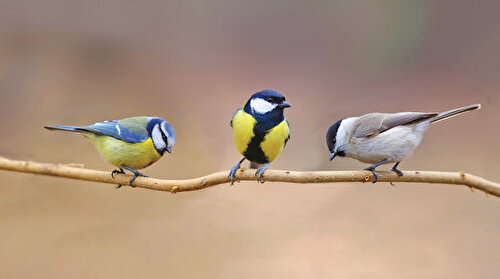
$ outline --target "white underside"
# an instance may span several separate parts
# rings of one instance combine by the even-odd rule
[[[352,138],[350,143],[345,150],[346,156],[353,158],[365,163],[374,164],[384,160],[389,159],[387,163],[398,162],[406,159],[411,156],[416,148],[420,143],[424,133],[429,126],[429,122],[425,121],[417,124],[401,126],[396,127],[370,138],[365,138],[361,139],[357,138]]]

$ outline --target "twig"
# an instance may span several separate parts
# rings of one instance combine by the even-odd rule
[[[130,175],[119,174],[113,179],[108,172],[93,170],[65,165],[11,160],[0,156],[0,169],[13,171],[47,175],[114,184],[129,185]],[[500,185],[477,176],[460,172],[406,171],[402,177],[397,176],[394,172],[386,171],[379,171],[379,182],[408,182],[448,184],[463,185],[480,190],[500,198]],[[267,182],[310,183],[353,182],[368,182],[373,181],[373,175],[368,171],[323,171],[305,172],[274,170],[266,170],[264,177]],[[198,190],[229,182],[228,171],[224,171],[197,178],[182,180],[167,180],[139,177],[134,181],[134,186],[142,188],[163,191],[168,191],[172,193]],[[239,170],[236,174],[236,180],[257,180],[254,170]]]

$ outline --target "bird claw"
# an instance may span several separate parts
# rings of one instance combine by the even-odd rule
[[[120,168],[119,170],[114,170],[111,172],[111,176],[114,180],[115,179],[115,175],[118,174],[125,174],[124,170]],[[118,184],[115,188],[119,189],[120,188],[124,185]]]
[[[244,158],[242,159],[232,167],[228,176],[230,179],[230,185],[232,185],[234,184],[235,174],[240,167],[241,167],[241,163],[246,159]]]
[[[132,187],[136,187],[133,184],[133,183],[137,177],[141,176],[142,177],[148,177],[148,176],[132,168],[125,165],[122,165],[122,167],[128,170],[134,174],[130,180],[129,181],[129,185]]]
[[[399,176],[403,176],[403,172],[400,170],[396,168],[392,168],[391,171],[393,171]]]
[[[236,165],[232,167],[228,176],[230,179],[230,185],[233,185],[234,183],[235,175],[236,171],[240,168],[240,163],[237,163]]]
[[[367,167],[369,168],[365,168],[364,170],[369,171],[371,171],[374,177],[374,181],[371,183],[376,183],[378,180],[379,176],[375,169],[376,168]]]
[[[399,164],[399,162],[397,162],[391,169],[391,171],[395,172],[397,175],[401,177],[402,175],[403,177],[403,172],[401,170],[397,169],[397,168]],[[397,186],[391,182],[390,181],[391,186]]]
[[[269,166],[269,163],[257,169],[256,174],[255,172],[255,176],[258,176],[258,180],[257,178],[258,183],[263,184],[266,182],[262,179],[265,171],[266,171]]]
[[[149,177],[146,175],[136,171],[137,172],[133,174],[135,175],[130,179],[129,183],[131,187],[135,188],[136,186],[133,185],[133,180],[134,182],[136,178],[140,176],[143,177]]]
[[[258,183],[262,184],[266,183],[264,182],[266,181],[262,180],[263,174],[264,172],[263,171],[261,172],[259,167],[259,170],[256,171],[255,176],[258,176],[258,180],[257,178]]]
[[[111,172],[111,176],[114,180],[116,174],[125,174],[124,170],[120,168],[120,170],[114,170]]]

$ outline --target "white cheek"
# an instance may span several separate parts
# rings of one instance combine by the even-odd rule
[[[171,135],[166,127],[166,123],[164,122],[162,122],[161,127],[161,129],[166,136],[167,136],[168,140],[168,144],[171,148],[175,143],[175,136]]]
[[[255,98],[250,101],[250,106],[253,112],[256,112],[260,114],[264,114],[269,112],[276,108],[277,104],[273,104],[263,99],[259,98]]]
[[[158,124],[156,125],[155,125],[152,131],[151,135],[153,142],[154,145],[157,150],[162,150],[166,147],[166,143],[164,141],[162,137],[162,133],[161,132]]]
[[[347,118],[343,120],[342,121],[337,132],[336,139],[336,149],[339,150],[339,149],[343,150],[347,149],[348,143],[348,131],[347,127],[352,127],[353,123],[356,119],[357,118]]]

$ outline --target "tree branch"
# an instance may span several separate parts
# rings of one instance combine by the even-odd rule
[[[87,169],[66,165],[11,160],[0,156],[0,169],[12,171],[54,176],[90,181],[114,184],[129,185],[130,175],[119,174],[113,179],[108,172]],[[409,182],[463,185],[500,197],[500,184],[495,183],[474,175],[458,172],[410,171],[405,171],[402,177],[397,176],[394,172],[386,171],[379,171],[379,182]],[[351,182],[368,182],[373,181],[373,174],[368,171],[322,171],[306,172],[271,170],[266,170],[264,177],[267,182],[310,183]],[[163,191],[168,191],[172,193],[198,190],[229,182],[228,171],[224,171],[197,178],[182,180],[167,180],[139,177],[134,181],[134,186],[147,189]],[[236,180],[257,180],[254,170],[239,170],[235,175]]]

